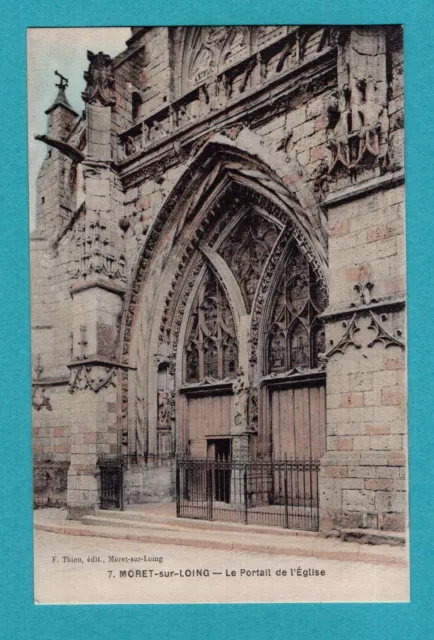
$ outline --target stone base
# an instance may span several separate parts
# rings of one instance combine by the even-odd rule
[[[70,465],[68,472],[67,501],[67,514],[68,519],[79,519],[86,515],[95,514],[99,506],[100,499],[99,490],[99,468],[94,464]]]
[[[402,533],[406,530],[406,519],[404,514],[399,512],[385,513],[371,513],[352,511],[344,511],[320,510],[320,530],[322,534],[328,536],[338,534],[344,530],[354,530],[386,532],[390,531]]]
[[[34,462],[33,471],[34,507],[63,507],[66,505],[67,477],[69,462],[46,462]]]
[[[406,543],[406,537],[404,533],[369,529],[343,529],[341,532],[341,540],[349,542],[356,542],[364,544],[376,545],[385,544],[396,546],[404,546]]]
[[[94,505],[81,506],[77,506],[67,505],[67,520],[81,520],[83,517],[91,515],[96,515],[98,508]]]

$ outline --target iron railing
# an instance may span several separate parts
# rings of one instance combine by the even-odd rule
[[[319,527],[319,503],[318,484],[319,460],[278,460],[274,459],[246,461],[245,460],[176,458],[176,496],[178,517],[241,522],[248,524],[280,526],[286,528],[317,531]]]

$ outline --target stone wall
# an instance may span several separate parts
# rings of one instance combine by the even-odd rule
[[[376,192],[349,202],[337,203],[329,207],[330,309],[350,308],[347,314],[328,318],[327,339],[330,356],[327,366],[327,453],[324,458],[321,485],[322,525],[323,529],[353,527],[404,530],[406,525],[405,474],[407,444],[405,333],[405,313],[400,303],[405,297],[404,191],[402,186]]]

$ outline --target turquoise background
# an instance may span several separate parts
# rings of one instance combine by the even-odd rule
[[[434,315],[433,287],[434,187],[432,160],[433,150],[434,77],[433,6],[430,0],[416,2],[369,0],[351,4],[346,0],[302,2],[298,4],[273,0],[249,2],[187,0],[145,3],[135,0],[110,3],[106,0],[40,1],[3,0],[1,15],[0,61],[1,71],[1,161],[0,290],[1,297],[0,328],[0,426],[1,430],[0,467],[0,638],[17,640],[52,639],[149,638],[266,638],[401,639],[433,638],[434,493],[433,488],[434,425],[433,342],[432,319]],[[405,30],[407,209],[407,235],[409,302],[409,358],[411,524],[411,604],[302,605],[96,606],[33,606],[32,544],[30,356],[26,75],[26,27],[159,25],[176,24],[375,23],[404,23]]]

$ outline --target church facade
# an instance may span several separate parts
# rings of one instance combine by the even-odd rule
[[[66,94],[67,80],[59,74],[57,98],[47,112],[47,131],[36,137],[48,148],[37,182],[37,229],[31,234],[34,494],[36,506],[67,506],[71,519],[95,512],[100,504],[103,478],[108,469],[122,467],[120,491],[126,504],[174,500],[176,459],[318,460],[319,529],[326,534],[347,529],[405,531],[407,523],[406,464],[407,440],[405,330],[405,233],[403,149],[403,56],[401,27],[268,26],[264,27],[134,27],[124,51],[114,58],[89,50],[81,115],[72,110]]]

